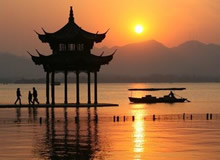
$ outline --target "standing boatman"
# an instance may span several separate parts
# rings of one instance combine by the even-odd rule
[[[172,98],[176,98],[174,95],[174,94],[171,90],[168,96]]]

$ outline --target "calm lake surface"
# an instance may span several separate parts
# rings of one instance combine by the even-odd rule
[[[117,83],[98,84],[98,98],[100,103],[117,103],[120,107],[104,108],[82,108],[78,109],[72,108],[46,109],[35,108],[9,109],[0,109],[0,159],[19,159],[23,160],[28,159],[105,159],[133,159],[137,160],[148,159],[163,160],[167,159],[172,160],[177,159],[204,160],[211,159],[215,160],[220,159],[220,118],[210,120],[206,120],[206,113],[220,114],[220,83]],[[189,99],[192,103],[160,104],[129,104],[128,96],[132,94],[128,92],[128,88],[146,88],[148,87],[184,87],[188,90],[175,92],[176,94]],[[13,104],[16,98],[16,89],[20,87],[22,96],[22,103],[27,103],[28,91],[35,87],[38,91],[40,103],[45,103],[45,85],[39,84],[14,84],[4,85],[0,84],[0,104]],[[166,119],[161,118],[160,120],[153,121],[149,118],[154,114],[163,117],[163,115],[182,115],[184,113],[189,114],[193,114],[193,120],[179,118],[173,118],[170,116]],[[64,87],[62,84],[56,87],[56,103],[64,103]],[[80,100],[83,104],[87,102],[87,84],[80,84]],[[140,97],[146,94],[151,94],[156,96],[160,96],[170,93],[167,91],[161,91],[157,92],[133,92],[132,96]],[[71,83],[68,87],[69,100],[70,104],[75,102],[75,85]],[[113,115],[120,116],[120,122],[113,122]],[[75,123],[75,116],[79,116],[79,122]],[[42,117],[42,124],[39,123],[39,117]],[[136,116],[133,122],[130,116]],[[95,116],[98,116],[98,121],[95,121]],[[127,116],[124,123],[123,116]]]

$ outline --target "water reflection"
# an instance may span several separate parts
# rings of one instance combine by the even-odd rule
[[[33,112],[33,118],[35,122],[37,119],[38,112],[38,108],[36,107],[34,107],[32,108]]]
[[[35,122],[37,120],[38,112],[38,108],[36,107],[31,107],[33,106],[29,107],[28,108],[28,120],[30,123],[33,119]]]
[[[32,122],[32,120],[36,121],[37,120],[38,112],[37,107],[28,107],[28,121],[31,122]],[[16,122],[21,122],[22,121],[21,116],[22,118],[21,112],[21,108],[19,107],[17,108],[16,109]]]
[[[16,114],[17,120],[15,121],[20,122],[21,120],[21,108],[19,107],[17,108],[16,109]]]
[[[135,122],[133,124],[134,131],[133,133],[133,137],[134,149],[133,147],[134,155],[134,159],[136,159],[137,160],[142,158],[142,154],[144,153],[145,147],[144,149],[145,143],[145,129],[144,125],[145,125],[144,117],[146,114],[146,110],[140,108],[143,108],[143,106],[141,106],[141,104],[137,108],[132,110],[132,113],[135,117]]]
[[[97,155],[97,153],[100,158],[99,150],[100,151],[98,132],[98,121],[95,121],[95,117],[97,116],[97,109],[94,109],[94,115],[92,116],[91,112],[91,108],[87,108],[87,117],[85,118],[80,117],[80,113],[79,108],[76,108],[75,113],[75,119],[73,114],[66,108],[64,108],[64,120],[56,119],[56,110],[53,108],[50,109],[52,110],[46,109],[46,117],[45,134],[37,143],[37,147],[35,152],[41,157],[38,158],[47,159],[86,159],[84,160],[94,159]]]

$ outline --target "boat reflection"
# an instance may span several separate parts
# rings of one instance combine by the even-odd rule
[[[56,120],[55,113],[55,108],[46,109],[46,123],[45,127],[47,127],[42,131],[45,131],[45,135],[40,137],[42,138],[38,141],[34,152],[38,155],[40,159],[80,159],[86,159],[84,160],[94,159],[98,154],[99,158],[103,159],[101,155],[102,154],[97,153],[100,151],[100,147],[98,139],[99,139],[98,134],[98,122],[92,119],[97,115],[97,109],[94,110],[94,116],[91,115],[91,108],[87,109],[88,116],[82,120],[80,118],[80,113],[78,107],[75,111],[76,121],[73,120],[74,114],[68,112],[68,108],[64,108],[64,120]],[[68,114],[72,114],[71,115],[69,119]]]

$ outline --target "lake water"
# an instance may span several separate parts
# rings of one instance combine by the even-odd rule
[[[105,159],[133,159],[137,160],[146,159],[166,160],[186,159],[195,160],[220,159],[220,119],[206,120],[206,113],[220,114],[220,83],[121,83],[115,84],[108,83],[98,85],[98,96],[99,102],[108,103],[117,103],[120,107],[104,108],[82,108],[78,109],[70,108],[48,109],[27,108],[17,109],[0,109],[0,159]],[[132,94],[128,92],[128,88],[146,88],[149,87],[185,87],[187,90],[175,93],[189,99],[192,103],[160,104],[129,104],[128,97]],[[27,97],[28,91],[34,87],[38,90],[40,103],[45,103],[45,85],[39,84],[30,84],[24,85],[11,84],[7,85],[0,85],[0,104],[13,104],[16,98],[16,88],[21,88],[22,98],[22,103],[27,103]],[[199,118],[191,120],[174,119],[170,118],[153,121],[146,117],[151,117],[153,114],[162,116],[170,114],[174,115],[183,113],[197,115],[204,115],[203,118]],[[64,86],[56,86],[56,103],[64,103]],[[85,103],[87,100],[87,84],[80,84],[80,101]],[[68,90],[69,97],[68,98],[69,102],[75,102],[75,84],[70,84]],[[156,96],[168,94],[168,90],[159,92],[153,92],[149,93]],[[140,97],[147,93],[133,92],[132,96]],[[113,115],[120,116],[120,122],[113,122]],[[79,122],[75,124],[75,116],[79,116]],[[39,123],[39,117],[42,117],[42,124]],[[126,116],[126,122],[123,121],[122,116]],[[94,121],[96,114],[98,117],[98,121]],[[130,116],[136,116],[133,122]]]

